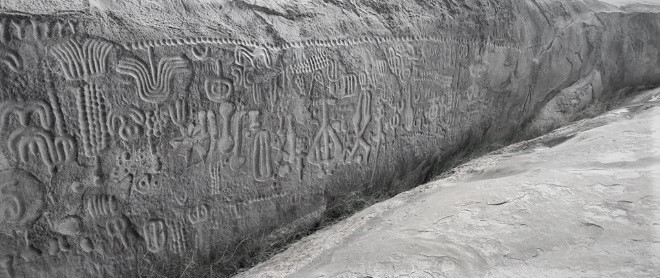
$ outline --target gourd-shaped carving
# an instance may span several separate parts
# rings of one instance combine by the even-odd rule
[[[26,102],[12,101],[0,104],[0,132],[3,132],[9,123],[12,115],[15,115],[19,122],[23,126],[27,126],[31,123],[29,121],[36,115],[39,122],[42,127],[47,130],[52,130],[54,123],[52,108],[46,103],[42,101],[28,101]]]
[[[86,80],[92,77],[102,75],[107,72],[108,57],[113,47],[111,43],[98,39],[87,38],[81,43],[74,40],[69,40],[52,48],[51,53],[59,63],[65,79],[72,81],[77,80]]]
[[[171,85],[174,75],[188,70],[190,65],[188,60],[182,57],[166,57],[159,60],[158,65],[154,65],[151,50],[149,52],[149,64],[146,64],[142,61],[136,58],[128,57],[121,58],[117,65],[117,72],[123,74],[131,76],[136,82],[138,96],[143,100],[150,103],[158,104],[163,102],[171,95]]]
[[[160,219],[151,219],[144,224],[143,229],[144,237],[146,245],[148,251],[155,253],[163,251],[167,240],[166,227],[164,220]]]
[[[60,136],[53,138],[50,133],[41,128],[33,127],[22,127],[11,133],[8,138],[8,149],[15,161],[19,161],[26,164],[30,162],[30,154],[38,155],[41,160],[48,168],[50,174],[53,175],[56,167],[73,158],[73,153],[75,146],[72,138],[65,136]]]
[[[40,212],[43,207],[44,185],[32,175],[25,171],[18,169],[8,169],[0,172],[0,232],[7,232],[13,228],[24,228],[23,226],[28,225],[38,218],[41,214]]]
[[[254,140],[253,147],[253,164],[254,178],[258,181],[266,181],[270,179],[272,175],[271,154],[270,133],[266,130],[260,130],[256,135]]]

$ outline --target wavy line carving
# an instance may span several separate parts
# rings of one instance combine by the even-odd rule
[[[21,162],[26,164],[30,162],[30,154],[38,156],[41,160],[48,168],[50,174],[54,175],[56,166],[68,161],[73,158],[73,153],[75,146],[73,140],[67,136],[61,136],[53,138],[51,134],[42,128],[30,127],[25,127],[14,130],[8,137],[8,148],[10,153],[16,162]]]
[[[71,39],[52,48],[51,53],[60,64],[64,78],[71,81],[78,80],[86,80],[93,77],[105,74],[107,71],[108,58],[110,53],[113,48],[113,44],[97,39],[87,39],[81,43]]]
[[[150,52],[148,65],[142,61],[136,58],[126,57],[121,58],[116,69],[119,73],[131,76],[135,80],[137,87],[137,92],[140,98],[147,102],[157,104],[164,102],[171,95],[171,84],[175,74],[188,70],[190,65],[188,60],[182,57],[167,57],[160,59],[157,66],[154,66],[151,56],[151,50]]]
[[[42,127],[47,130],[52,130],[54,123],[53,113],[50,105],[42,101],[35,101],[23,102],[14,101],[10,102],[5,102],[0,105],[0,132],[4,131],[10,121],[12,115],[15,115],[19,122],[23,126],[27,126],[30,124],[30,120],[36,115],[39,122]]]
[[[1,55],[0,53],[0,61],[1,61],[12,71],[16,73],[19,73],[23,68],[23,61],[21,57],[17,52],[12,50],[6,49],[6,51],[5,49]]]

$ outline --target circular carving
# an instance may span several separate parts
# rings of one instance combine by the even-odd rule
[[[38,218],[43,207],[44,185],[31,174],[21,169],[7,169],[0,172],[0,231],[6,231],[14,228],[23,227],[30,224]]]

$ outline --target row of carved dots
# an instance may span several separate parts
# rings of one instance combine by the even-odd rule
[[[267,48],[273,50],[283,50],[293,48],[315,46],[322,46],[326,47],[335,46],[345,46],[368,43],[412,42],[415,41],[425,41],[447,43],[476,44],[479,42],[476,39],[464,38],[459,39],[433,36],[414,36],[391,37],[363,37],[343,39],[317,40],[309,40],[294,42],[288,42],[278,46],[271,44],[258,43],[258,42],[240,39],[206,37],[169,39],[151,40],[126,43],[122,46],[128,50],[132,50],[143,49],[151,47],[187,45],[204,44],[238,45]],[[519,46],[509,43],[502,44],[493,42],[489,42],[485,44],[501,47],[506,47],[515,49],[519,49]]]

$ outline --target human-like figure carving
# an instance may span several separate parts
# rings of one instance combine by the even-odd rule
[[[225,101],[233,94],[234,90],[234,86],[230,80],[224,77],[223,73],[222,64],[221,60],[218,58],[216,66],[216,77],[206,78],[204,84],[206,95],[211,101],[216,102],[220,102]]]
[[[368,162],[371,149],[370,145],[364,137],[364,135],[372,117],[371,112],[371,91],[365,91],[360,94],[352,119],[355,136],[354,144],[349,154],[349,161],[353,161],[355,159],[355,155],[361,146],[364,149],[364,160]],[[356,162],[360,163],[363,159],[359,157]]]
[[[285,117],[281,119],[281,126],[278,131],[278,135],[281,139],[280,146],[278,146],[279,150],[275,160],[280,161],[285,164],[280,165],[278,173],[279,177],[284,177],[292,170],[292,166],[295,166],[297,170],[298,168],[300,181],[302,178],[302,150],[293,123],[293,116],[291,113],[287,113]]]
[[[81,43],[72,39],[55,46],[51,49],[51,53],[59,63],[63,75],[66,79],[71,81],[80,80],[88,80],[92,77],[103,75],[107,72],[108,58],[113,48],[111,43],[98,39],[87,38]]]
[[[127,57],[122,57],[118,63],[116,68],[117,72],[127,75],[133,78],[136,84],[138,96],[144,101],[155,104],[159,104],[165,101],[170,97],[171,91],[171,84],[175,75],[189,70],[190,66],[189,61],[183,57],[169,57],[161,58],[157,65],[154,65],[153,57],[151,47],[149,50],[149,63],[147,64],[137,58]]]
[[[321,112],[319,124],[320,125],[311,143],[309,153],[307,157],[310,164],[318,166],[321,171],[321,175],[331,174],[339,159],[341,159],[343,154],[343,146],[335,130],[331,125],[329,117],[329,105],[335,101],[326,97],[320,100],[321,104]]]

